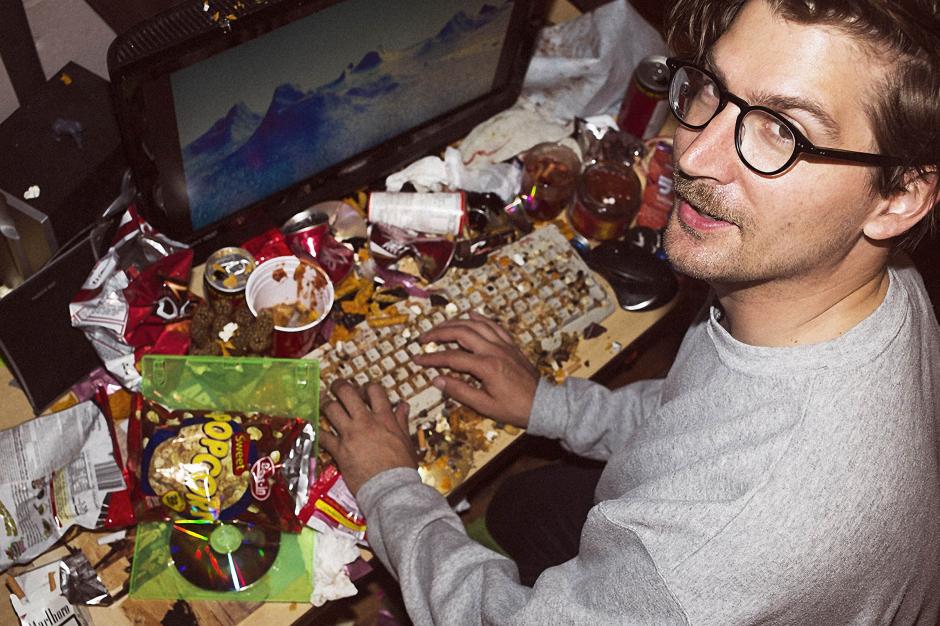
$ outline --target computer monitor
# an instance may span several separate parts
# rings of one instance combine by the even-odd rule
[[[541,19],[542,3],[537,0],[286,0],[226,2],[190,0],[120,36],[110,47],[108,59],[118,123],[141,198],[141,210],[152,224],[167,234],[207,252],[282,221],[315,201],[339,197],[463,136],[476,124],[512,104],[518,95]]]

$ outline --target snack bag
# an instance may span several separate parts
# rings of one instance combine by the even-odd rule
[[[10,429],[0,431],[0,454],[5,460],[0,475],[0,516],[5,532],[0,533],[0,572],[15,563],[27,563],[47,550],[62,537],[72,525],[88,528],[113,528],[134,523],[121,503],[127,489],[107,418],[96,403],[89,400],[59,412],[41,416]]]
[[[289,532],[299,532],[302,527],[297,515],[307,502],[312,450],[315,436],[314,425],[302,419],[241,412],[202,410],[171,410],[137,395],[128,433],[129,465],[134,481],[135,510],[139,521],[183,519],[246,521]]]
[[[130,207],[122,218],[112,246],[96,264],[80,290],[70,304],[71,324],[85,333],[108,370],[128,389],[137,390],[141,379],[136,365],[144,354],[186,354],[189,347],[189,320],[195,299],[188,289],[194,253],[183,244],[172,240],[157,232]]]

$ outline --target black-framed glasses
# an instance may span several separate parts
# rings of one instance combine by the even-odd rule
[[[731,102],[739,108],[735,129],[735,147],[743,163],[756,172],[767,175],[775,175],[789,168],[801,154],[805,153],[832,159],[862,163],[877,166],[893,166],[910,165],[907,161],[896,157],[817,146],[810,141],[789,121],[778,113],[766,107],[749,104],[741,98],[729,92],[712,73],[693,64],[670,57],[667,62],[671,75],[668,97],[671,110],[682,125],[693,130],[701,130]]]

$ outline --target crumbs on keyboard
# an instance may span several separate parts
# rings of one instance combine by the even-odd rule
[[[412,431],[423,420],[435,417],[444,400],[440,391],[430,383],[440,373],[433,368],[422,368],[411,360],[417,353],[441,348],[432,344],[422,345],[416,341],[421,334],[447,319],[467,316],[471,309],[497,321],[513,335],[522,349],[544,374],[551,375],[574,349],[578,333],[591,323],[599,323],[615,309],[613,299],[555,226],[549,224],[492,253],[482,267],[471,269],[450,268],[446,275],[432,285],[433,298],[412,298],[385,306],[381,317],[362,320],[344,337],[331,336],[331,343],[324,344],[306,356],[320,361],[321,388],[327,388],[337,378],[351,379],[361,385],[373,382],[381,384],[387,391],[392,402],[407,401],[411,408],[410,420]]]

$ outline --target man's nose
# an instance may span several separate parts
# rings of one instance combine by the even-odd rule
[[[678,164],[681,170],[691,177],[709,178],[721,183],[727,183],[743,167],[735,147],[735,132],[736,120],[739,110],[735,105],[728,103],[702,130],[693,130],[680,126],[676,131],[675,143],[678,149]]]

